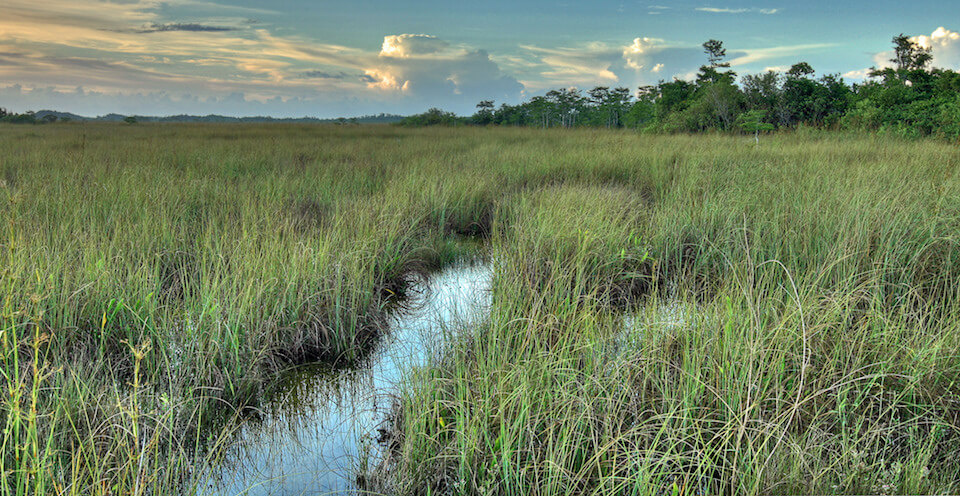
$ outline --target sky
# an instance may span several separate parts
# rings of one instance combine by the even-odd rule
[[[933,50],[933,65],[960,71],[960,11],[960,2],[924,0],[903,1],[781,0],[524,1],[520,0],[453,1],[311,0],[1,0],[0,5],[0,106],[13,111],[52,109],[93,116],[111,113],[150,115],[199,114],[335,117],[382,113],[411,114],[435,107],[468,115],[480,99],[513,104],[554,88],[607,86],[632,88],[674,78],[689,79],[706,60],[701,45],[707,39],[723,40],[731,66],[739,75],[786,69],[795,62],[807,61],[821,74],[841,74],[849,81],[862,80],[870,67],[887,65],[893,35],[904,33]]]

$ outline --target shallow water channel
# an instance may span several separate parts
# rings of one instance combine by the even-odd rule
[[[390,317],[390,330],[357,368],[338,370],[322,365],[302,367],[284,376],[280,390],[263,408],[261,419],[244,423],[237,434],[237,444],[216,469],[198,488],[198,494],[239,495],[286,495],[347,494],[353,492],[357,466],[364,455],[376,457],[378,433],[394,403],[399,383],[409,371],[441,355],[450,335],[465,324],[480,321],[489,309],[491,268],[482,264],[461,264],[439,272],[414,285],[409,300]]]

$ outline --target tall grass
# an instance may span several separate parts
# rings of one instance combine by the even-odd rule
[[[298,361],[353,361],[383,329],[383,308],[404,291],[404,274],[438,267],[462,255],[457,235],[489,236],[496,273],[492,314],[445,358],[404,388],[390,459],[373,480],[400,493],[659,493],[956,492],[960,360],[957,355],[960,188],[955,150],[948,144],[851,135],[780,135],[759,146],[724,136],[639,136],[632,133],[514,129],[401,129],[385,127],[78,124],[0,128],[0,318],[3,382],[0,492],[7,494],[165,494],[190,486],[192,472],[231,442],[232,414],[258,400],[278,370]]]
[[[957,435],[960,428],[960,372],[956,278],[957,257],[956,158],[933,143],[919,147],[867,137],[827,138],[782,136],[762,149],[745,148],[736,139],[675,137],[638,140],[630,152],[622,152],[619,174],[609,173],[602,148],[569,176],[557,165],[552,186],[518,195],[508,202],[493,240],[496,277],[490,323],[469,333],[454,356],[422,373],[404,392],[391,458],[384,465],[384,488],[401,493],[552,494],[668,494],[949,493],[958,490]],[[643,295],[631,305],[632,325],[624,324],[622,301]],[[552,157],[563,163],[563,149]]]

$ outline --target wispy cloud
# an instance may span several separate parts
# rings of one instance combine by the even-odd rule
[[[699,7],[694,10],[703,12],[729,14],[735,14],[754,13],[766,15],[771,15],[779,13],[782,9],[772,8],[774,9],[766,8],[727,8],[705,7]]]
[[[527,86],[577,86],[593,84],[616,84],[620,79],[613,69],[616,64],[622,64],[623,47],[608,44],[600,42],[591,42],[580,46],[568,47],[545,48],[532,45],[521,45],[520,47],[539,59],[538,64],[540,68],[538,76],[542,80],[538,83],[526,82]]]
[[[871,70],[870,68],[866,68],[862,69],[849,71],[841,75],[845,78],[859,80],[863,80],[868,78]]]
[[[829,43],[820,43],[816,44],[805,44],[773,47],[753,49],[739,49],[737,54],[730,61],[731,66],[740,66],[750,64],[761,61],[786,57],[790,57],[834,47],[837,44]]]
[[[520,46],[537,59],[535,63],[536,73],[522,80],[528,89],[540,90],[559,86],[588,88],[599,85],[634,88],[639,85],[654,84],[661,79],[688,74],[704,62],[701,48],[681,45],[654,37],[638,37],[624,45],[594,42],[574,46],[547,48],[529,45]]]
[[[195,23],[165,23],[161,24],[153,23],[148,26],[136,31],[138,33],[151,33],[160,32],[179,31],[202,32],[217,32],[234,31],[238,29],[234,27],[218,26],[214,26]]]
[[[342,71],[338,73],[334,73],[318,70],[309,71],[303,72],[297,75],[297,77],[305,79],[344,79],[352,76]],[[353,77],[360,77],[360,75],[357,75]]]
[[[119,81],[124,87],[135,88],[162,89],[173,83],[186,81],[175,75],[141,68],[125,62],[113,62],[89,58],[48,55],[40,53],[22,51],[14,47],[0,47],[4,50],[0,58],[0,81],[8,80],[23,81],[42,81],[49,85],[76,86],[78,82],[92,86],[104,88],[116,87]]]
[[[155,4],[162,4],[176,6],[186,7],[192,10],[207,10],[211,12],[224,13],[231,13],[241,15],[264,16],[271,16],[282,15],[283,13],[276,10],[253,7],[247,7],[215,2],[202,0],[148,0]],[[146,0],[138,0],[142,2]]]

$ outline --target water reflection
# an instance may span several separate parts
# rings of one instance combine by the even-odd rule
[[[352,492],[357,463],[364,452],[375,454],[377,431],[391,408],[397,385],[407,371],[442,355],[446,336],[467,323],[480,321],[489,309],[491,272],[489,265],[472,264],[456,266],[438,273],[415,285],[406,309],[391,316],[390,332],[359,368],[340,370],[321,365],[300,368],[285,377],[280,391],[264,408],[261,421],[245,423],[240,429],[236,447],[219,467],[219,471],[199,487],[200,494],[239,495],[295,495],[340,494]]]

